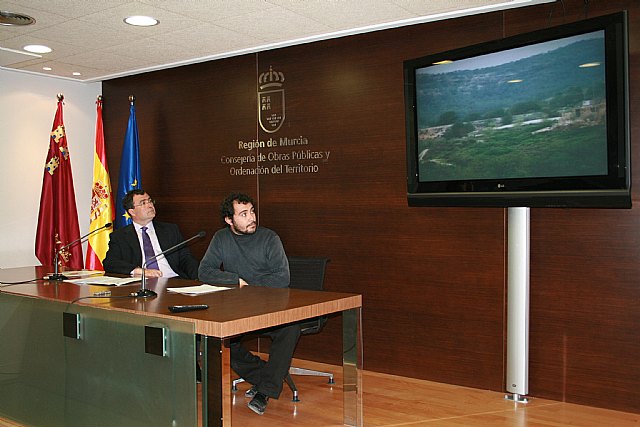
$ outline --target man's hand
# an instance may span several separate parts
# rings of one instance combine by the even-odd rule
[[[154,269],[146,269],[145,273],[145,277],[162,277],[162,273],[160,270]],[[132,271],[133,276],[141,276],[142,274],[142,268],[138,267]]]
[[[249,284],[241,278],[239,278],[239,287],[241,288],[245,286],[249,286]]]

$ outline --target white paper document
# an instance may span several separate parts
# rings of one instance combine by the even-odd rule
[[[89,277],[71,280],[67,280],[67,282],[77,284],[92,285],[115,286],[119,286],[142,280],[140,277],[129,277],[121,278],[117,277],[101,276],[96,276],[94,277]]]
[[[177,293],[193,296],[231,289],[232,288],[226,287],[216,286],[205,284],[201,284],[203,285],[185,287],[167,288],[167,291]]]

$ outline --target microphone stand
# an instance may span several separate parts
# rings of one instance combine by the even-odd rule
[[[160,254],[158,254],[143,263],[142,268],[142,286],[135,294],[136,297],[140,297],[145,298],[155,296],[158,294],[153,290],[147,289],[146,284],[146,267],[148,262],[156,259]]]
[[[148,297],[157,296],[156,292],[147,288],[146,283],[146,267],[148,263],[156,259],[160,256],[172,252],[182,246],[197,238],[205,237],[206,233],[207,232],[201,231],[199,233],[192,237],[179,243],[160,253],[148,259],[142,264],[141,285],[141,289],[131,294],[131,296],[146,298]]]
[[[59,251],[56,251],[54,257],[54,274],[48,276],[48,280],[54,280],[59,281],[66,280],[69,278],[64,275],[59,273],[58,270],[58,261]],[[64,247],[59,250],[66,248]]]
[[[61,281],[69,278],[59,272],[58,261],[60,252],[69,247],[77,243],[82,241],[87,238],[91,235],[103,229],[111,227],[113,223],[106,223],[106,224],[96,229],[77,239],[55,251],[54,258],[54,273],[51,275],[49,275],[47,280]]]

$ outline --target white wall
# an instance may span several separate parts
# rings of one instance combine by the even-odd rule
[[[71,161],[81,236],[88,231],[94,148],[95,142],[96,98],[102,91],[102,83],[84,83],[20,73],[0,68],[0,268],[41,265],[35,255],[35,239],[44,167],[49,145],[49,138],[57,106],[57,93],[64,93],[63,115]],[[83,257],[86,253],[86,245],[83,249]]]

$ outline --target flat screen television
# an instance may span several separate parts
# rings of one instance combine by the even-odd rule
[[[619,13],[603,16],[409,60],[404,62],[407,151],[408,206],[555,207],[610,208],[631,208],[630,152],[628,114],[627,12]]]

